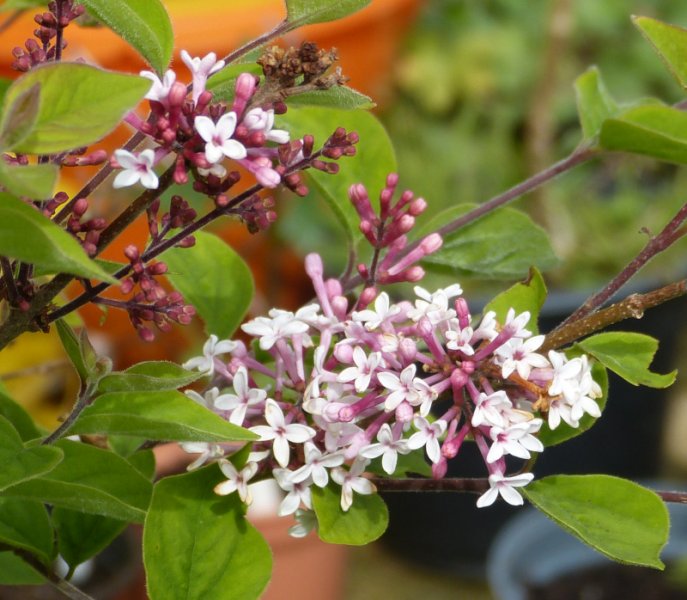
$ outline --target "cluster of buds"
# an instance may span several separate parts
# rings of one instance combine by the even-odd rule
[[[218,341],[214,336],[205,344],[203,356],[192,359],[184,366],[205,372],[212,380],[203,394],[187,393],[233,423],[249,428],[260,437],[244,468],[239,471],[228,458],[235,449],[216,444],[186,445],[186,451],[200,453],[193,466],[217,459],[227,480],[216,487],[217,494],[238,493],[245,502],[250,500],[248,481],[273,477],[286,494],[278,514],[296,514],[301,524],[313,522],[310,488],[328,486],[330,479],[340,486],[342,510],[349,510],[356,494],[373,494],[376,488],[364,474],[372,460],[379,459],[382,471],[394,476],[401,455],[422,451],[431,464],[434,478],[445,477],[448,460],[456,460],[466,439],[474,440],[482,454],[490,487],[476,502],[481,507],[493,503],[498,495],[511,504],[523,504],[517,488],[532,480],[532,473],[507,475],[506,457],[527,459],[544,448],[537,435],[545,419],[552,430],[563,421],[575,428],[585,413],[598,418],[601,388],[593,379],[587,356],[569,359],[562,352],[537,353],[545,337],[528,331],[529,312],[517,314],[511,309],[500,321],[492,311],[474,318],[458,284],[431,292],[416,286],[416,301],[393,303],[386,292],[376,293],[364,309],[344,295],[340,280],[324,280],[321,258],[313,253],[306,258],[306,267],[319,301],[292,312],[276,309],[241,326],[255,342],[247,345],[237,340]],[[349,193],[354,203],[362,204],[363,190],[356,186]],[[397,214],[387,199],[382,208],[388,215]],[[404,194],[400,207],[412,205],[411,195]]]
[[[153,201],[146,211],[151,242],[153,246],[163,241],[169,232],[173,230],[182,228],[194,221],[197,215],[196,210],[191,207],[187,201],[178,195],[173,195],[170,201],[170,207],[168,212],[165,212],[158,220],[158,215],[160,207],[160,199],[158,198]],[[192,247],[195,243],[195,238],[192,236],[187,236],[176,246],[181,247]]]
[[[134,327],[143,341],[153,341],[154,333],[146,323],[152,323],[161,331],[170,331],[172,321],[182,325],[189,324],[196,311],[194,307],[185,303],[181,294],[176,291],[170,293],[157,281],[157,277],[167,272],[167,265],[163,262],[145,264],[138,249],[131,245],[126,248],[124,253],[130,262],[132,274],[121,282],[120,291],[125,295],[133,292],[136,287],[139,291],[132,295],[131,300],[126,302],[110,301],[101,298],[95,299],[101,303],[113,305],[126,310]]]
[[[32,39],[27,40],[24,49],[17,47],[12,50],[15,59],[12,64],[13,69],[23,72],[28,71],[32,68],[47,61],[54,60],[59,52],[66,46],[66,42],[62,37],[56,46],[53,42],[60,32],[68,26],[70,22],[79,17],[85,12],[85,6],[78,4],[74,4],[73,0],[58,0],[48,3],[48,11],[35,16],[34,19],[39,26],[34,32],[34,36],[39,40],[40,44]]]
[[[70,216],[67,222],[67,230],[75,236],[80,242],[86,253],[90,256],[95,256],[97,252],[97,246],[101,232],[106,226],[105,218],[99,217],[92,218],[84,221],[83,218],[88,209],[88,201],[84,197],[76,201],[72,207]],[[64,197],[60,195],[60,200]]]

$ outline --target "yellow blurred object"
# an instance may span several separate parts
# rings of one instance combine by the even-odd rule
[[[24,334],[0,352],[0,379],[12,397],[25,408],[40,425],[52,430],[57,426],[59,417],[66,414],[76,399],[79,389],[79,380],[64,351],[54,326],[49,333],[34,333]]]

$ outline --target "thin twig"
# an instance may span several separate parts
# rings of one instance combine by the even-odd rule
[[[687,504],[687,492],[667,491],[654,491],[664,502],[671,503]]]

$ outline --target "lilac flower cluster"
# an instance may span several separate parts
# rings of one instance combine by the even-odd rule
[[[330,478],[341,487],[341,509],[349,510],[356,494],[374,494],[375,486],[363,475],[371,461],[380,458],[381,468],[388,476],[396,473],[400,456],[422,451],[431,463],[434,478],[445,477],[448,460],[456,457],[467,438],[476,443],[485,462],[490,488],[476,501],[479,507],[491,505],[499,494],[511,505],[523,504],[517,488],[531,482],[532,473],[506,475],[506,457],[525,459],[545,448],[537,436],[545,417],[553,430],[563,421],[575,428],[584,414],[601,415],[596,399],[602,395],[586,356],[569,359],[562,352],[537,353],[545,338],[528,330],[529,312],[517,314],[511,309],[502,321],[491,311],[474,318],[458,284],[432,292],[415,286],[415,302],[393,302],[386,292],[379,293],[368,279],[356,303],[349,300],[339,279],[324,279],[322,260],[313,253],[305,259],[318,301],[293,312],[276,309],[241,326],[254,342],[207,340],[203,356],[189,360],[184,366],[207,373],[212,382],[204,394],[186,393],[233,423],[250,429],[259,436],[245,466],[239,471],[227,457],[234,449],[217,444],[185,444],[186,451],[202,453],[192,467],[217,459],[227,480],[216,487],[217,494],[237,492],[244,501],[250,502],[248,481],[272,476],[286,494],[278,514],[297,514],[301,524],[314,521],[306,511],[312,508],[310,487],[326,487]],[[389,236],[388,253],[376,263],[385,264],[384,278],[404,271],[412,281],[421,267],[411,264],[441,245],[429,235],[411,261],[396,256],[397,269],[386,259],[406,236]],[[403,219],[403,211],[414,205],[404,194],[398,204],[387,208],[387,220],[368,214],[369,221],[378,224],[375,243]],[[354,205],[367,195],[359,185],[349,191]]]

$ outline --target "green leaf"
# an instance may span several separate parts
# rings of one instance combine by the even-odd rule
[[[100,380],[98,386],[98,393],[133,391],[160,391],[173,390],[187,385],[201,377],[201,373],[189,371],[174,363],[166,361],[152,361],[139,363],[122,372],[111,373]]]
[[[576,79],[575,86],[578,113],[583,132],[584,138],[589,139],[598,135],[604,121],[615,114],[618,110],[618,106],[607,90],[601,77],[599,70],[595,67],[591,67]]]
[[[0,4],[0,11],[20,10],[42,6],[46,6],[47,2],[44,0],[5,0],[1,6]]]
[[[118,283],[88,257],[77,241],[66,232],[39,212],[22,201],[7,194],[0,193],[0,255],[9,257],[40,266],[51,273],[68,273],[87,278],[93,278],[114,283]]]
[[[636,153],[675,163],[687,163],[687,113],[674,108],[657,104],[648,104],[630,109],[604,121],[600,135],[600,145],[603,149]]]
[[[16,196],[21,196],[33,199],[46,199],[52,196],[58,173],[58,169],[57,165],[49,164],[40,164],[24,166],[9,166],[3,162],[0,162],[0,184],[10,193]]]
[[[45,578],[37,571],[12,552],[0,552],[0,585],[40,585],[46,583]]]
[[[269,580],[272,564],[270,549],[259,533],[244,517],[244,507],[237,495],[217,496],[212,488],[223,479],[215,464],[205,468],[182,475],[163,479],[156,484],[149,512],[144,526],[143,549],[148,591],[152,600],[252,600],[259,597]]]
[[[287,11],[287,21],[292,25],[292,29],[306,24],[319,23],[340,19],[361,9],[368,5],[372,0],[285,0]]]
[[[537,508],[567,531],[606,556],[621,563],[640,565],[663,569],[659,553],[668,540],[669,518],[666,506],[655,493],[630,481],[606,475],[585,475],[581,476],[559,475],[545,478],[530,484],[523,491],[528,500]]]
[[[135,468],[124,459],[109,451],[100,449],[90,445],[60,439],[55,448],[40,448],[42,449],[61,449],[64,453],[64,460],[50,472],[41,477],[14,486],[4,495],[38,500],[57,506],[134,522],[142,522],[149,503],[152,487],[151,483]]]
[[[7,394],[0,390],[0,415],[9,421],[16,430],[20,437],[23,443],[42,436],[43,434],[23,407],[16,402]]]
[[[318,523],[318,535],[324,542],[351,545],[365,545],[379,538],[384,532],[388,525],[388,510],[382,498],[378,494],[364,495],[355,494],[352,505],[346,513],[340,508],[341,488],[335,484],[331,484],[325,488],[312,487],[312,500]]]
[[[541,273],[537,269],[532,268],[526,280],[515,284],[505,291],[499,294],[486,305],[483,311],[484,315],[489,311],[495,311],[497,319],[502,325],[505,321],[508,312],[512,307],[517,315],[529,310],[530,318],[527,327],[534,335],[538,334],[538,319],[540,311],[547,297],[547,289]]]
[[[207,333],[217,335],[220,339],[228,337],[233,334],[247,312],[254,293],[254,286],[251,271],[239,255],[221,239],[209,233],[199,232],[195,234],[196,244],[190,248],[173,248],[161,254],[161,260],[167,263],[169,270],[167,276],[172,284],[196,310],[205,323]]]
[[[73,149],[96,142],[115,128],[127,112],[136,106],[150,88],[150,80],[137,76],[107,71],[84,64],[60,62],[42,65],[33,69],[15,81],[6,94],[0,132],[9,124],[12,107],[24,93],[35,85],[40,83],[40,106],[34,126],[27,137],[9,147],[12,151],[39,154],[49,154]]]
[[[140,472],[143,476],[152,481],[155,476],[156,464],[155,455],[152,450],[138,450],[126,457],[130,464]]]
[[[59,449],[48,447],[25,448],[21,438],[19,434],[5,417],[0,417],[0,466],[0,492],[48,473],[55,468],[62,459],[62,453]]]
[[[3,97],[2,125],[0,127],[0,148],[11,149],[26,139],[35,127],[40,109],[41,97],[40,83],[36,83],[18,93],[10,103],[7,98],[11,92],[12,86],[7,89]]]
[[[88,381],[90,377],[89,370],[81,353],[80,342],[73,330],[64,319],[58,319],[55,323],[57,331],[64,349],[82,382]]]
[[[589,337],[578,344],[584,351],[592,355],[605,366],[633,385],[643,385],[655,388],[664,388],[670,386],[675,381],[677,370],[664,375],[651,372],[649,367],[658,348],[658,340],[644,334],[629,332],[606,332]]]
[[[127,526],[127,522],[99,515],[89,514],[68,509],[57,507],[52,510],[52,519],[57,533],[59,553],[72,569],[97,554],[109,545]]]
[[[259,64],[251,63],[240,63],[226,66],[221,70],[209,77],[206,86],[206,90],[212,92],[214,102],[221,101],[231,103],[235,95],[235,87],[236,81],[240,74],[245,73],[249,73],[258,76],[262,75],[262,69]]]
[[[343,158],[339,160],[340,172],[334,176],[312,169],[307,172],[309,177],[343,226],[350,243],[357,244],[363,237],[359,230],[359,218],[348,196],[348,188],[355,183],[362,183],[367,189],[373,205],[378,203],[378,195],[385,185],[387,174],[398,171],[393,147],[386,131],[383,126],[373,114],[362,111],[345,111],[336,109],[311,107],[306,109],[292,109],[280,117],[280,123],[291,132],[292,139],[300,138],[306,134],[314,134],[316,149],[325,143],[338,127],[345,126],[348,131],[355,131],[360,135],[356,156]]]
[[[148,441],[147,438],[128,435],[108,435],[107,438],[109,448],[111,448],[113,452],[129,460],[139,449],[144,443]]]
[[[333,86],[329,88],[321,90],[308,92],[291,96],[286,100],[290,108],[297,107],[327,107],[327,108],[348,110],[357,109],[373,109],[376,105],[371,98],[347,86]]]
[[[652,45],[678,82],[683,88],[687,88],[687,30],[681,27],[665,23],[649,17],[633,17],[632,20],[644,36]]]
[[[21,500],[12,498],[0,498],[0,542],[8,544],[14,547],[21,548],[37,556],[41,562],[48,564],[54,557],[53,532],[49,516],[45,507],[41,502]]]
[[[551,430],[546,419],[545,419],[538,435],[539,439],[546,447],[553,446],[578,436],[592,427],[598,419],[586,413],[579,421],[579,426],[575,428],[562,421],[555,430]],[[602,396],[593,400],[599,405],[602,413],[606,405],[608,398],[608,376],[606,368],[598,362],[594,361],[592,368],[592,374],[593,380],[601,386]],[[573,349],[566,352],[567,358],[572,358],[582,353],[577,345]]]
[[[492,212],[465,226],[444,236],[444,244],[439,250],[423,259],[422,264],[428,268],[433,268],[448,272],[457,276],[471,276],[486,279],[511,279],[524,277],[533,265],[542,271],[556,264],[557,260],[545,230],[534,223],[528,215],[516,209],[505,207]],[[437,214],[423,229],[424,234],[437,230],[442,226],[454,220],[477,206],[472,204],[461,204]]]
[[[145,60],[156,70],[158,74],[162,74],[169,65],[174,47],[174,35],[170,18],[163,4],[158,0],[119,0],[115,3],[111,0],[80,0],[86,7],[91,14],[111,29],[126,41],[142,55]]]
[[[140,436],[155,440],[223,442],[232,441],[252,441],[258,439],[255,434],[230,423],[185,395],[176,391],[163,391],[159,392],[118,392],[108,393],[98,397],[93,404],[85,408],[74,424],[69,430],[69,434],[97,433]]]

